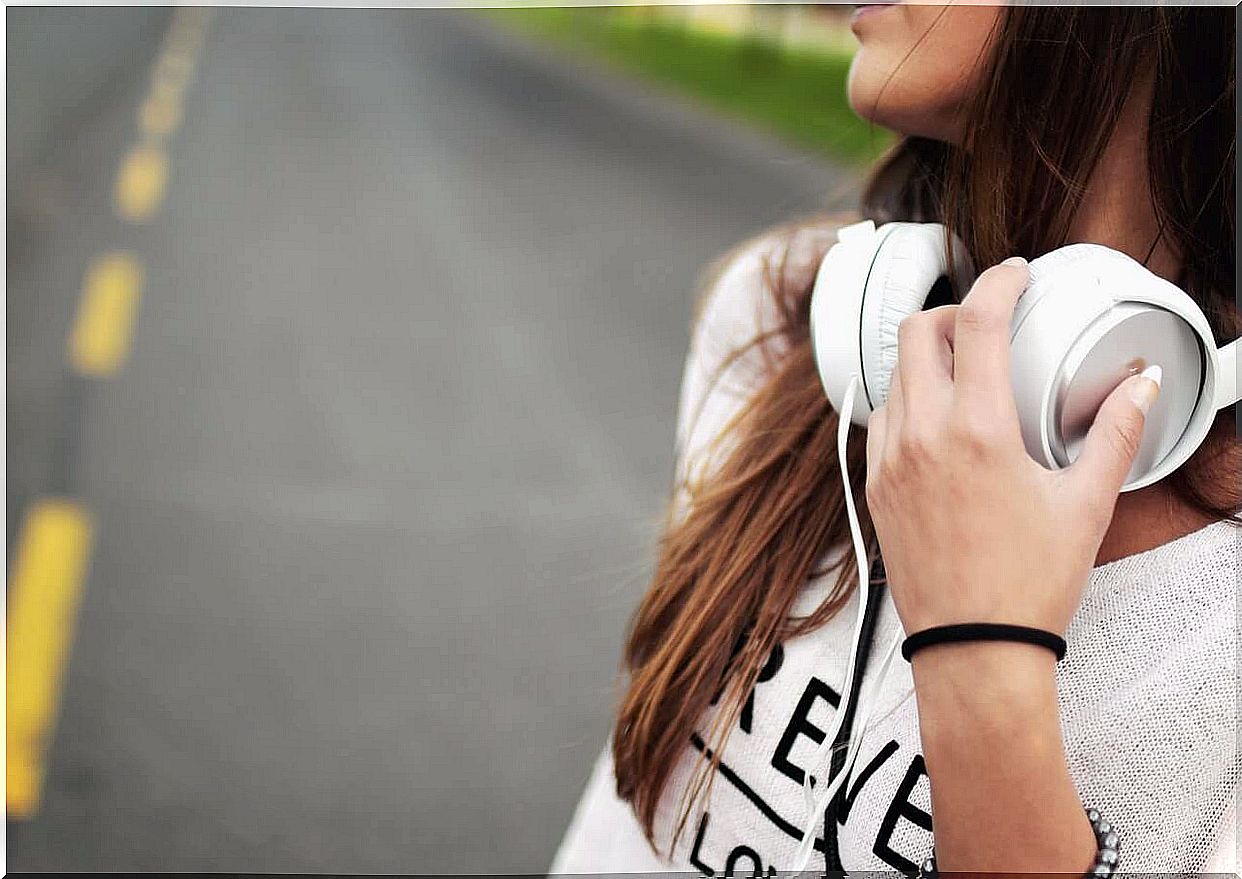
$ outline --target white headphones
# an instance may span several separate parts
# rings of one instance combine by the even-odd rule
[[[1052,470],[1073,463],[1102,401],[1134,368],[1156,363],[1163,368],[1162,393],[1147,418],[1142,445],[1122,491],[1138,489],[1164,478],[1183,464],[1206,438],[1217,410],[1238,402],[1238,340],[1217,350],[1211,329],[1199,306],[1183,290],[1160,278],[1129,257],[1104,246],[1084,243],[1065,246],[1030,262],[1030,285],[1017,304],[1011,328],[1012,380],[1024,443],[1030,456]],[[878,228],[868,220],[839,230],[837,243],[821,261],[811,301],[811,337],[822,384],[835,407],[841,411],[851,379],[859,378],[863,391],[854,401],[850,420],[864,426],[871,412],[885,403],[897,352],[899,323],[924,308],[930,298],[949,303],[944,228],[941,224],[889,223]],[[973,278],[962,243],[955,238],[953,252],[962,255],[958,276]]]

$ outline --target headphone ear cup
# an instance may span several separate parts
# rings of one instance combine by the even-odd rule
[[[865,286],[861,314],[861,353],[864,391],[873,410],[885,404],[898,354],[898,327],[905,318],[922,310],[934,288],[947,284],[950,273],[946,259],[946,228],[939,224],[894,223],[884,227],[885,235],[879,247]],[[953,236],[953,251],[959,275],[969,281],[974,275],[962,241]]]
[[[1146,416],[1142,439],[1123,490],[1142,487],[1167,476],[1190,456],[1208,433],[1215,411],[1204,398],[1207,358],[1215,339],[1198,305],[1183,291],[1124,254],[1096,244],[1075,243],[1041,256],[1030,263],[1031,282],[1015,309],[1011,354],[1011,376],[1024,443],[1030,456],[1049,469],[1068,466],[1076,460],[1102,402],[1130,372],[1155,363],[1163,368],[1162,393]]]

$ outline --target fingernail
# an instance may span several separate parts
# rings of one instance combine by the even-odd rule
[[[1132,382],[1129,393],[1133,402],[1144,414],[1148,413],[1158,397],[1160,391],[1162,379],[1162,368],[1158,365],[1150,365],[1139,374],[1139,379],[1147,379]]]
[[[1003,260],[1002,265],[1019,267],[1027,265],[1027,260],[1020,256],[1014,256]]]

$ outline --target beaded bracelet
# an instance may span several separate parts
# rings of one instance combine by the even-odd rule
[[[1103,819],[1099,811],[1093,808],[1087,808],[1086,814],[1091,823],[1097,841],[1097,853],[1093,867],[1084,875],[1090,879],[1106,879],[1115,873],[1119,859],[1120,839],[1110,823]],[[925,860],[920,867],[918,875],[919,879],[931,879],[938,876],[933,847],[933,855]]]

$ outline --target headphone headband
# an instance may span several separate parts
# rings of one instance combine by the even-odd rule
[[[1218,349],[1216,353],[1217,361],[1217,381],[1214,407],[1218,410],[1238,403],[1242,398],[1238,388],[1239,350],[1240,339],[1234,341]]]

